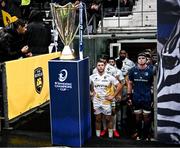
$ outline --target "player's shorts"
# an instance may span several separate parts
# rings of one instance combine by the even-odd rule
[[[99,100],[94,98],[93,100],[93,104],[94,114],[97,115],[103,113],[101,114],[107,115],[111,115],[112,110],[111,101],[105,100]]]
[[[150,114],[151,112],[151,102],[146,102],[142,101],[138,102],[137,101],[133,101],[133,110],[135,114],[142,114],[140,113],[146,114]]]

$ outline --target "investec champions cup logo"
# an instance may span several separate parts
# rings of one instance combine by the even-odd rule
[[[62,69],[59,73],[58,76],[58,80],[60,81],[55,81],[54,83],[54,87],[61,91],[70,91],[68,90],[72,89],[72,83],[66,82],[66,81],[68,77],[68,71],[66,69]]]
[[[34,76],[35,88],[36,92],[40,94],[42,90],[43,86],[43,74],[42,67],[39,67],[35,69],[34,72]]]
[[[58,78],[60,82],[64,82],[67,78],[68,73],[66,69],[62,69],[60,72],[59,77],[60,78]]]

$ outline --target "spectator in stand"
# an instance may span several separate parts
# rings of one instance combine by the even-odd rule
[[[24,42],[23,37],[26,31],[26,27],[24,21],[23,21],[20,19],[17,20],[8,26],[0,30],[0,64],[4,62],[17,59],[21,57],[31,56],[31,55],[28,50],[28,47],[24,45]],[[2,72],[0,69],[0,108],[0,116],[3,116],[3,113],[4,111],[2,107],[3,106],[2,91],[3,93],[2,84]]]
[[[131,14],[132,9],[134,4],[133,0],[120,0],[120,16],[126,16],[130,14]]]
[[[16,0],[0,0],[0,7],[1,9],[6,11],[7,12],[12,16],[15,16],[19,18],[22,18],[20,4],[22,3],[20,1]]]
[[[151,114],[151,110],[153,101],[152,98],[151,90],[153,82],[153,71],[146,63],[147,61],[146,56],[144,53],[140,53],[139,55],[138,53],[138,59],[137,66],[133,67],[129,72],[128,77],[128,90],[127,95],[128,101],[128,105],[131,105],[133,109],[133,113],[135,114],[135,124],[136,130],[134,135],[132,136],[137,138],[135,139],[137,140],[143,139],[147,140],[150,140],[150,137],[147,137],[150,135],[151,119],[150,120]],[[143,124],[142,122],[143,120]]]
[[[0,0],[0,10],[3,10],[6,4],[4,1],[5,0]],[[4,27],[3,19],[2,15],[2,11],[0,14],[0,27]]]
[[[27,27],[27,44],[29,48],[29,49],[32,53],[33,56],[42,54],[46,54],[49,53],[49,49],[48,48],[51,42],[51,31],[50,27],[43,22],[41,12],[36,10],[32,10],[29,16],[29,19]]]
[[[96,33],[96,30],[98,26],[98,24],[101,19],[101,1],[103,0],[82,0],[82,2],[86,4],[87,14],[88,19],[89,23],[88,23],[90,30],[89,28],[90,32],[92,32]],[[78,5],[80,1],[81,0],[54,0],[53,2],[59,3],[60,5],[64,5],[68,3],[69,2],[70,2],[74,3],[77,7],[78,9]]]
[[[96,28],[97,30],[99,22],[101,19],[101,4],[102,6],[101,1],[103,0],[92,0],[84,2],[86,3],[87,10],[88,20],[89,21],[88,25],[92,27],[90,28],[94,28],[92,30],[93,33],[96,33]]]
[[[32,55],[29,51],[28,48],[28,46],[26,45],[24,37],[27,29],[26,28],[24,20],[18,19],[16,21],[12,23],[8,26],[0,30],[0,62],[4,62],[6,61],[13,60],[17,59],[21,57],[28,57]]]
[[[110,17],[115,16],[115,11],[118,4],[118,0],[113,1],[115,0],[103,0],[102,3],[103,5],[104,17]]]
[[[90,95],[92,98],[94,112],[95,116],[96,128],[96,136],[99,137],[100,137],[101,127],[103,117],[106,121],[108,130],[108,137],[111,138],[113,137],[113,129],[112,118],[111,114],[112,114],[111,102],[118,94],[121,88],[121,86],[117,79],[114,77],[110,75],[105,72],[105,65],[103,61],[99,60],[97,63],[97,73],[91,75],[90,78]],[[116,88],[115,92],[111,89],[114,85]]]

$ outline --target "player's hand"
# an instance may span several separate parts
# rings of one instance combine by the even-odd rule
[[[127,100],[131,100],[132,98],[132,93],[127,93],[127,97],[126,95]]]
[[[106,96],[105,99],[109,101],[112,101],[114,98],[114,96],[108,95],[110,96]]]
[[[94,91],[91,92],[90,90],[90,97],[93,98],[96,94],[96,92]]]
[[[119,102],[123,99],[122,98],[121,95],[119,95],[115,97],[116,101]]]
[[[127,100],[127,105],[131,106],[132,104],[132,100],[128,99],[130,100]]]
[[[132,93],[128,93],[126,99],[127,97],[127,103],[129,106],[132,105]]]

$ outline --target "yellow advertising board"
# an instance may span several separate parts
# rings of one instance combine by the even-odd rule
[[[21,59],[5,62],[6,72],[7,97],[8,109],[8,119],[10,120],[28,111],[29,110],[41,105],[49,100],[49,87],[48,66],[48,60],[56,58],[60,56],[60,55],[59,51],[55,53],[48,54]]]

